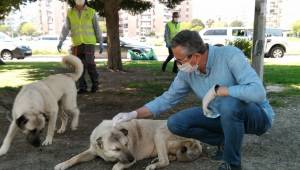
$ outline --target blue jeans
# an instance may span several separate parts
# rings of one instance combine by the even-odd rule
[[[211,145],[220,145],[224,144],[224,148],[223,159],[224,161],[233,165],[241,165],[241,147],[244,134],[253,134],[260,135],[266,132],[271,126],[271,124],[263,110],[255,103],[246,103],[236,98],[230,97],[217,97],[209,104],[209,108],[213,111],[221,114],[221,116],[217,118],[207,118],[203,113],[202,108],[198,107],[195,107],[180,111],[169,117],[167,124],[170,131],[177,135],[189,138],[194,138]]]

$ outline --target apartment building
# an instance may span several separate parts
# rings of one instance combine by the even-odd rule
[[[65,2],[60,1],[56,0],[39,0],[37,1],[38,5],[38,14],[39,18],[38,23],[39,30],[40,30],[42,34],[58,34],[60,33],[66,18],[68,6],[69,5]]]
[[[120,34],[121,36],[130,37],[137,37],[146,36],[152,34],[159,35],[163,35],[166,23],[171,20],[172,12],[177,11],[180,13],[180,20],[183,21],[191,21],[192,19],[192,13],[191,0],[188,0],[184,1],[174,9],[169,9],[162,4],[157,0],[151,0],[153,4],[153,8],[150,9],[146,11],[141,14],[137,15],[134,16],[127,12],[122,10],[119,13],[119,17],[120,19],[119,24]]]
[[[282,18],[283,16],[282,14],[283,0],[268,0],[267,3],[267,9],[266,22],[266,26],[268,27],[279,28],[281,25]]]

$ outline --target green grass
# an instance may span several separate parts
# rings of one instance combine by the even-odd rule
[[[68,51],[64,50],[60,51],[62,52],[60,53],[56,50],[33,50],[32,53],[34,55],[64,55],[68,54]]]
[[[288,41],[291,42],[300,42],[300,38],[294,37],[288,37]]]
[[[31,62],[8,62],[7,64],[0,67],[0,93],[7,90],[14,90],[22,85],[27,84],[34,81],[39,80],[49,75],[64,71],[61,64],[56,62]],[[264,79],[266,85],[277,84],[286,87],[285,91],[281,93],[272,93],[269,95],[276,97],[282,97],[287,96],[300,95],[300,62],[290,61],[292,62],[279,63],[279,61],[271,59],[266,59]],[[145,69],[149,77],[150,76],[154,76],[156,81],[134,81],[127,84],[126,87],[139,91],[141,95],[145,96],[149,94],[152,96],[156,96],[160,94],[167,89],[170,83],[173,78],[171,71],[172,63],[170,63],[168,68],[167,73],[162,74],[161,69],[161,62],[157,61],[132,61],[123,63],[124,69]],[[97,67],[106,67],[106,62],[100,62],[102,63],[97,63]],[[274,103],[280,106],[280,102]]]

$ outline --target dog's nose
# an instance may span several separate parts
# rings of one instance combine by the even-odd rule
[[[41,141],[39,137],[40,136],[29,134],[27,136],[27,140],[32,146],[37,147],[41,146]]]
[[[135,159],[130,153],[128,156],[128,160],[129,162],[133,162]]]

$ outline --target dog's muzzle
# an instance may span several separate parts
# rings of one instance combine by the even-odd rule
[[[33,146],[35,147],[39,147],[41,144],[40,136],[40,132],[36,131],[28,133],[27,137],[26,138],[29,143]]]

